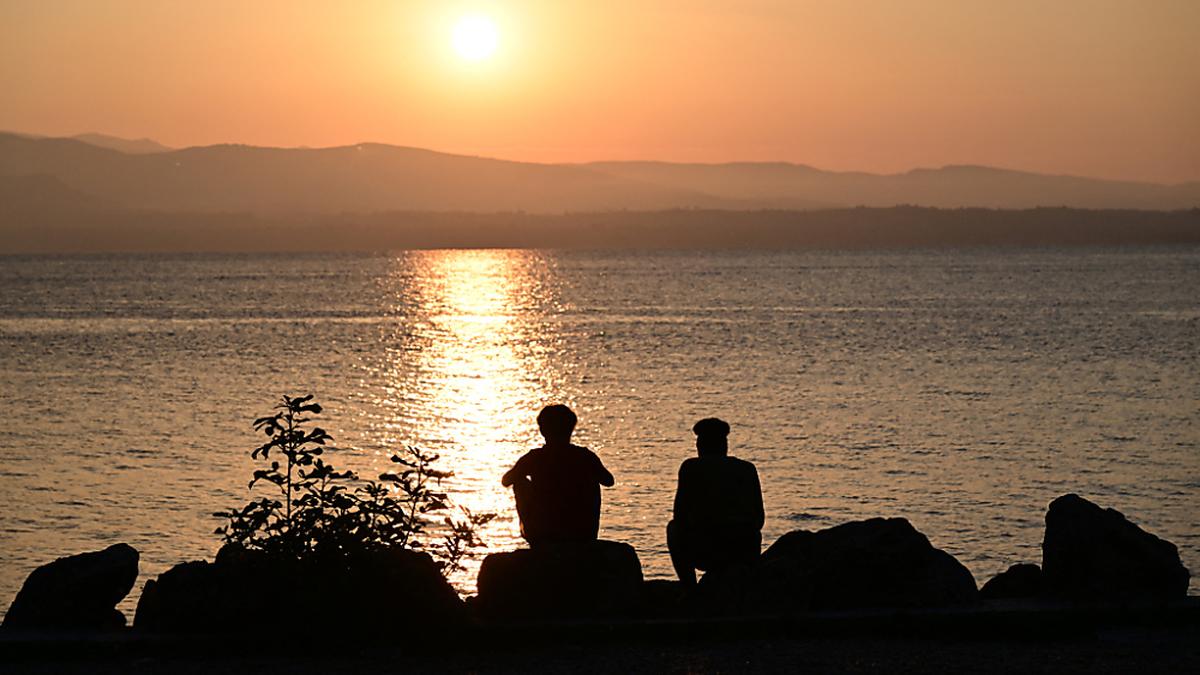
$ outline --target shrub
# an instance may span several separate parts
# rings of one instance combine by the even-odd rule
[[[464,507],[454,505],[440,483],[454,474],[434,468],[439,456],[410,446],[390,459],[399,466],[396,471],[381,474],[377,481],[361,482],[352,471],[338,471],[322,457],[334,439],[320,427],[307,428],[322,409],[310,395],[294,398],[284,395],[274,414],[257,418],[252,426],[270,439],[250,453],[253,459],[269,462],[268,468],[254,470],[250,490],[261,482],[276,486],[278,497],[262,497],[241,507],[213,514],[229,522],[216,530],[226,543],[294,560],[347,555],[396,547],[430,552],[443,571],[462,568],[461,560],[485,544],[477,530],[493,518],[494,514],[474,514]]]

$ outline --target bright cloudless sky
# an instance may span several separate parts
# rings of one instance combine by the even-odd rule
[[[1200,0],[513,0],[505,2],[370,0],[0,0],[0,129],[55,135],[95,131],[127,137],[150,137],[172,146],[233,142],[286,146],[323,146],[373,141],[524,160],[664,159],[680,161],[787,160],[829,169],[889,172],[961,162],[1039,171],[1172,182],[1200,179]],[[450,36],[455,19],[471,11],[489,14],[500,29],[500,46],[491,60],[472,64],[454,54]]]

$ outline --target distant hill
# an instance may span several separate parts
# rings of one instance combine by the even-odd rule
[[[81,192],[66,185],[56,177],[47,175],[25,175],[21,176],[0,176],[0,217],[12,218],[16,217],[35,218],[42,221],[49,217],[76,216],[114,210],[114,205],[104,200]]]
[[[884,175],[856,172],[832,172],[789,163],[680,164],[661,162],[603,162],[581,165],[618,176],[646,181],[679,189],[699,191],[722,199],[750,201],[765,208],[808,208],[831,205],[881,207],[912,205],[946,208],[975,207],[1018,209],[1060,206],[1099,209],[1141,209],[1166,210],[1191,208],[1200,205],[1200,183],[1166,185],[1041,174],[976,166],[949,166],[938,169],[916,169],[902,174]]]
[[[70,139],[34,139],[0,133],[0,175],[46,174],[55,176],[68,186],[128,207],[167,211],[277,213],[365,213],[399,210],[496,212],[501,211],[557,212],[671,208],[680,206],[725,207],[724,200],[692,191],[661,186],[585,168],[517,162],[446,154],[420,149],[371,144],[319,149],[286,149],[231,145],[200,147],[149,154],[132,155]]]
[[[1200,182],[1174,186],[1049,175],[971,166],[919,169],[896,175],[825,171],[802,165],[779,163],[680,164],[660,162],[609,162],[573,165],[516,162],[370,143],[319,149],[221,145],[170,150],[150,141],[127,141],[100,136],[112,149],[88,134],[89,141],[0,133],[0,176],[44,175],[56,177],[64,186],[115,205],[168,212],[276,214],[364,214],[393,211],[554,213],[678,209],[818,209],[839,207],[913,205],[945,208],[980,207],[1015,209],[1064,206],[1076,208],[1173,210],[1200,206]]]
[[[149,154],[169,151],[173,149],[148,138],[136,139],[126,139],[98,133],[86,133],[76,135],[69,138],[93,145],[119,151],[128,154]]]

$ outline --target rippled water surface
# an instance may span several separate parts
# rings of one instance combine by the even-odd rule
[[[903,516],[970,567],[980,582],[1015,561],[1038,561],[1045,505],[1072,490],[1113,508],[1178,545],[1188,568],[1200,571],[1200,250],[1159,249],[857,253],[431,251],[359,256],[0,257],[0,398],[6,414],[0,449],[0,601],[5,607],[30,569],[55,557],[125,541],[142,551],[142,582],[177,562],[211,556],[218,545],[210,512],[246,501],[252,417],[267,411],[280,393],[314,392],[327,409],[325,425],[338,441],[337,462],[371,476],[389,468],[392,449],[410,443],[438,451],[457,475],[449,487],[468,507],[501,513],[485,534],[497,550],[517,545],[515,513],[498,477],[522,452],[538,444],[534,416],[546,402],[566,401],[580,414],[579,442],[597,451],[619,482],[605,493],[601,537],[633,543],[650,578],[671,576],[664,538],[678,464],[693,452],[692,422],[715,414],[733,423],[732,452],[758,464],[767,503],[766,543],[792,528],[818,528],[873,515]],[[456,581],[465,591],[473,588],[471,570]]]

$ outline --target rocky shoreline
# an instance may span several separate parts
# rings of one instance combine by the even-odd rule
[[[1195,625],[1198,599],[1187,597],[1189,576],[1174,545],[1142,530],[1119,513],[1072,494],[1054,500],[1047,511],[1042,564],[1018,563],[979,588],[968,569],[901,518],[874,518],[815,531],[793,530],[771,545],[755,564],[707,574],[693,591],[669,581],[644,580],[636,552],[624,543],[600,541],[589,544],[492,553],[482,563],[476,596],[459,599],[428,554],[400,548],[285,563],[227,544],[213,560],[183,563],[146,582],[131,626],[115,607],[137,581],[138,552],[124,544],[59,560],[34,570],[9,608],[0,636],[9,644],[91,634],[136,640],[215,635],[271,634],[286,637],[312,631],[368,637],[404,634],[474,636],[474,640],[511,631],[543,635],[582,626],[602,635],[657,636],[713,631],[718,633],[808,635],[837,630],[857,634],[964,634],[973,637],[1082,626],[1085,631],[1108,625],[1169,620],[1170,626]]]

